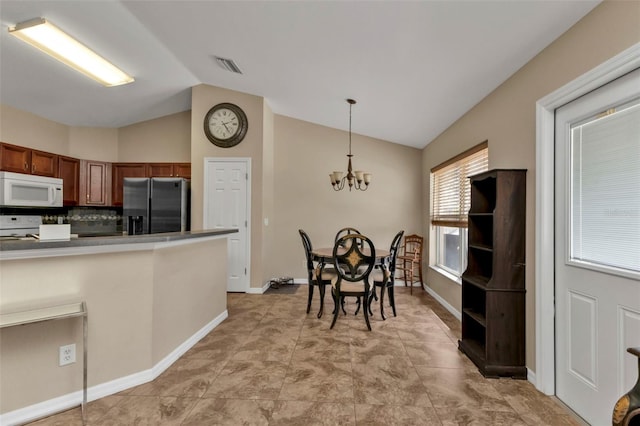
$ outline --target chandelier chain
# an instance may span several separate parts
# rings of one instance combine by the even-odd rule
[[[339,171],[330,172],[330,178],[332,186],[335,191],[339,191],[348,186],[350,192],[354,186],[356,190],[364,191],[368,189],[369,184],[371,180],[371,174],[360,170],[353,171],[352,164],[352,106],[357,102],[352,99],[345,99],[349,104],[349,143],[348,164],[346,176],[343,177],[344,173]]]

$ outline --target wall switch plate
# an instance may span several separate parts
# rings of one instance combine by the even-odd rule
[[[71,344],[69,345],[61,346],[59,349],[59,366],[62,366],[74,363],[76,362],[76,344]]]

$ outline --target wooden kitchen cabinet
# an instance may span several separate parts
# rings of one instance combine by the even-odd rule
[[[97,205],[111,205],[111,163],[86,160],[80,160],[80,205],[90,206]]]
[[[148,177],[148,167],[147,163],[114,163],[113,166],[112,199],[112,204],[115,206],[122,206],[123,202],[123,182],[125,177]]]
[[[173,164],[174,172],[174,176],[179,177],[181,177],[189,179],[191,178],[191,163],[175,163]]]
[[[3,143],[0,146],[0,169],[6,171],[44,176],[55,177],[58,171],[58,155],[42,151],[34,150],[29,148]]]
[[[58,167],[59,157],[58,155],[42,151],[32,150],[31,157],[31,174],[36,175],[52,177],[56,176],[58,172]]]
[[[176,177],[191,178],[191,163],[148,163],[148,177]]]
[[[63,179],[63,205],[68,206],[76,206],[80,204],[80,160],[75,158],[59,156],[58,161],[58,168],[57,177]]]
[[[31,155],[31,149],[13,145],[2,143],[0,146],[0,170],[19,173],[30,173]]]

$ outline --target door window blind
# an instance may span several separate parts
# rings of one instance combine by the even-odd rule
[[[638,273],[640,268],[640,101],[635,101],[629,105],[618,107],[616,112],[587,122],[572,128],[571,213],[571,257],[576,260]]]
[[[488,167],[488,142],[486,141],[435,167],[431,171],[431,183],[432,205],[431,223],[436,226],[467,227],[467,215],[470,208],[470,183],[468,177],[486,171]]]

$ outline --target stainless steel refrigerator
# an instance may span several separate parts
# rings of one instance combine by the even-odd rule
[[[190,231],[190,189],[189,180],[178,178],[125,178],[123,186],[123,225],[128,235],[168,232]]]

